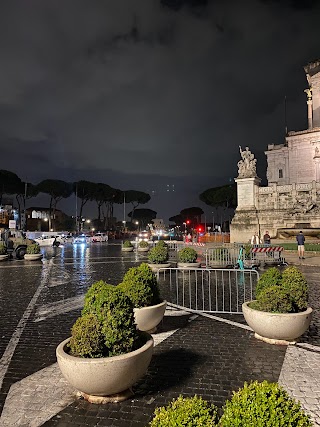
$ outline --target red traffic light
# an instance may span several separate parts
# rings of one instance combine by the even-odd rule
[[[186,220],[186,224],[190,224],[191,221],[190,220]]]
[[[198,231],[201,232],[202,231],[202,227],[198,227]]]

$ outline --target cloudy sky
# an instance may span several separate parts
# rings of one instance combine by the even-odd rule
[[[258,175],[265,180],[265,157],[263,153],[269,143],[282,143],[284,138],[284,97],[287,96],[287,124],[290,131],[307,128],[304,65],[320,57],[320,2],[239,0],[66,0],[62,2],[46,0],[2,0],[0,6],[0,169],[7,169],[34,183],[47,178],[75,181],[81,179],[103,182],[120,189],[138,189],[154,195],[146,207],[156,210],[159,217],[167,218],[190,206],[201,206],[210,216],[212,210],[198,201],[198,194],[208,188],[225,184],[237,176],[237,162],[240,158],[239,147],[248,145],[258,159]],[[68,213],[73,213],[73,200],[59,205]]]

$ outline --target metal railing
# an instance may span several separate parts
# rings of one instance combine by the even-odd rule
[[[222,269],[210,269],[192,268],[188,269],[170,268],[167,268],[158,270],[157,277],[161,294],[168,302],[174,305],[195,311],[213,313],[242,314],[242,303],[253,299],[255,287],[259,277],[258,271],[252,270]]]

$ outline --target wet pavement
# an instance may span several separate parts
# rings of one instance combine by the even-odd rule
[[[0,264],[0,306],[3,314],[0,319],[0,386],[0,408],[2,412],[0,426],[146,426],[150,420],[156,406],[163,405],[180,394],[192,396],[198,394],[221,407],[232,391],[242,386],[244,381],[259,380],[279,381],[294,396],[299,399],[311,415],[316,425],[320,425],[320,321],[319,310],[320,300],[319,281],[320,257],[311,254],[300,262],[294,254],[287,254],[286,258],[289,263],[298,263],[305,274],[310,286],[310,304],[315,310],[313,321],[310,329],[296,346],[275,346],[256,340],[240,315],[209,315],[203,316],[169,308],[154,337],[156,344],[152,361],[146,376],[134,386],[134,397],[119,404],[94,405],[76,397],[75,392],[62,377],[56,363],[55,348],[59,343],[70,335],[70,328],[80,313],[84,294],[92,283],[102,279],[112,284],[121,282],[123,275],[129,268],[147,259],[143,253],[121,253],[120,244],[100,243],[86,246],[65,245],[59,248],[47,248],[43,261],[7,261]]]

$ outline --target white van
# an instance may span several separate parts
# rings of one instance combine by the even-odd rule
[[[108,240],[108,235],[105,233],[96,233],[92,238],[92,242],[107,242]]]

